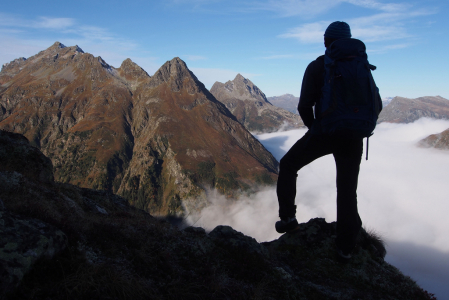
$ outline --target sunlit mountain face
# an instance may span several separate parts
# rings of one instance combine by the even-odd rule
[[[0,128],[23,134],[37,147],[52,160],[56,180],[90,188],[108,190],[123,196],[136,206],[156,214],[184,214],[191,210],[197,210],[207,203],[206,190],[212,188],[229,197],[237,197],[242,192],[251,192],[260,185],[272,184],[276,181],[278,161],[236,119],[225,106],[214,98],[204,86],[178,57],[166,62],[153,76],[149,76],[145,71],[129,59],[125,60],[119,69],[112,67],[101,58],[82,51],[78,46],[67,47],[58,42],[28,59],[19,59],[3,66],[0,76]]]

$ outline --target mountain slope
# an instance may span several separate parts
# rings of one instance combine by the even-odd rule
[[[94,188],[109,188],[112,182],[107,180],[108,174],[106,167],[117,153],[121,153],[121,161],[126,162],[132,155],[133,140],[130,129],[130,123],[132,103],[132,94],[125,83],[118,75],[116,70],[104,62],[101,58],[83,52],[78,46],[66,47],[57,41],[53,46],[22,62],[18,72],[14,70],[13,77],[8,77],[10,68],[3,68],[0,77],[2,85],[0,105],[3,113],[0,117],[0,127],[23,134],[46,155],[52,159],[57,180]]]
[[[117,192],[138,207],[158,214],[178,214],[204,205],[206,188],[212,187],[229,196],[237,196],[240,190],[252,189],[259,183],[273,183],[277,175],[277,161],[247,130],[236,121],[234,116],[206,90],[180,59],[176,58],[165,64],[151,78],[144,70],[127,58],[117,70],[102,59],[83,52],[78,46],[66,47],[57,41],[53,46],[27,59],[18,59],[4,66],[0,74],[0,128],[23,134],[53,162],[56,180],[86,187]]]
[[[280,129],[297,128],[304,125],[299,116],[278,107],[273,106],[267,99],[262,91],[249,80],[238,74],[233,81],[229,81],[225,83],[215,82],[210,91],[214,95],[216,99],[223,103],[236,117],[238,121],[246,127],[250,131],[259,133],[276,131]]]

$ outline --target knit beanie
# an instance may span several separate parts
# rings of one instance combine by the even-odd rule
[[[339,21],[335,21],[328,26],[324,34],[325,37],[335,39],[348,38],[352,37],[349,25],[345,22]]]

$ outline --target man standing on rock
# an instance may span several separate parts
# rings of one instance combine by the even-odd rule
[[[367,134],[360,134],[359,129],[364,126],[355,125],[355,133],[347,133],[347,125],[343,130],[332,123],[327,122],[329,118],[336,111],[341,110],[339,106],[331,110],[329,106],[336,105],[337,99],[345,105],[345,109],[350,108],[349,119],[359,117],[365,114],[365,107],[361,104],[374,103],[367,113],[374,121],[374,126],[370,120],[370,130],[374,129],[377,116],[382,108],[381,100],[369,69],[373,70],[376,68],[368,63],[365,50],[365,46],[361,41],[351,38],[350,26],[344,22],[337,21],[330,24],[324,34],[324,44],[326,48],[326,55],[322,55],[309,64],[304,74],[298,108],[299,113],[304,123],[309,129],[305,135],[295,143],[280,161],[280,167],[277,188],[280,221],[276,222],[275,227],[278,233],[282,233],[295,231],[298,227],[295,202],[297,173],[300,169],[318,158],[328,154],[333,154],[335,160],[337,173],[337,237],[336,242],[339,258],[349,260],[362,224],[357,207],[357,188],[359,169],[363,151],[363,137],[370,137],[372,131]],[[355,80],[337,69],[346,63],[355,65],[356,72]],[[363,83],[358,78],[362,72],[366,72]],[[354,123],[359,121],[349,120],[350,124]],[[340,120],[345,117],[334,117]]]

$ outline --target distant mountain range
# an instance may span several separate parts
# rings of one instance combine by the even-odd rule
[[[439,96],[429,96],[412,99],[401,97],[387,97],[382,99],[383,105],[383,109],[379,117],[378,122],[406,123],[410,123],[415,121],[422,117],[427,117],[437,119],[449,119],[449,100]],[[423,147],[434,147],[440,149],[449,149],[449,129],[441,133],[429,136],[420,142],[419,145]],[[290,111],[297,111],[297,107],[299,99],[290,94],[286,94],[281,96],[269,97],[268,99],[272,104],[283,108]]]
[[[238,121],[246,127],[249,131],[257,133],[270,132],[276,131],[282,129],[287,129],[298,128],[304,125],[300,117],[286,110],[271,104],[267,99],[264,93],[255,85],[249,80],[239,74],[232,80],[225,83],[215,82],[210,91],[214,95],[216,99],[223,103],[236,117]]]
[[[449,101],[446,99],[439,96],[431,97],[433,96],[429,96],[412,99],[401,97],[394,97],[391,101],[382,111],[377,122],[410,123],[415,121],[422,117],[426,117],[438,119],[449,119]]]
[[[118,69],[108,65],[103,59],[84,52],[77,46],[67,47],[57,42],[50,47],[27,59],[21,58],[4,65],[0,73],[0,128],[22,134],[52,160],[56,180],[94,189],[104,189],[118,194],[129,200],[131,204],[155,214],[182,214],[184,210],[199,209],[205,205],[207,187],[212,187],[229,196],[235,196],[242,191],[254,189],[257,184],[272,184],[277,178],[278,161],[237,120],[235,116],[213,96],[178,57],[166,62],[153,76],[149,76],[145,71],[129,59],[125,60]]]
[[[414,99],[410,99],[401,97],[394,97],[386,107],[385,106],[381,113],[378,122],[406,123],[410,123],[415,121],[422,117],[426,117],[436,119],[449,119],[449,100],[439,96],[428,96]],[[449,129],[444,132],[427,137],[418,143],[419,146],[424,147],[433,147],[439,149],[449,149]]]
[[[298,114],[298,108],[297,110],[299,99],[299,97],[295,97],[294,95],[290,94],[283,94],[285,95],[269,97],[267,98],[269,102],[276,106],[284,109],[292,113],[297,114]]]

